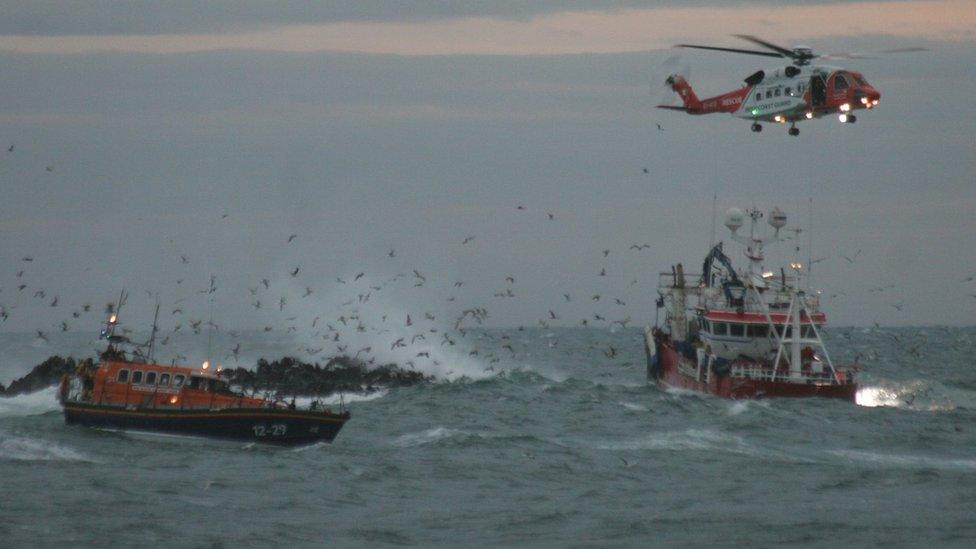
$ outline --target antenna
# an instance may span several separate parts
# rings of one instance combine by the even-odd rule
[[[713,191],[712,218],[711,233],[710,237],[709,250],[713,248],[715,244],[716,230],[716,216],[717,191]]]
[[[160,307],[159,297],[157,292],[156,297],[156,301],[154,317],[149,343],[148,354],[148,363],[154,363],[154,345],[157,329],[158,319],[158,315]]]

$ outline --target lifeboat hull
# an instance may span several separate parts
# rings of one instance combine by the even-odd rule
[[[302,411],[289,409],[255,408],[195,409],[191,410],[130,408],[73,402],[63,402],[65,423],[101,428],[198,436],[282,445],[300,445],[318,442],[331,442],[348,419],[349,415],[314,411]]]
[[[656,381],[659,386],[666,388],[670,387],[697,391],[733,399],[752,399],[782,397],[814,397],[835,398],[855,402],[857,390],[856,383],[835,384],[799,383],[788,381],[737,378],[726,376],[714,376],[708,381],[701,381],[682,372],[678,362],[684,360],[686,369],[693,367],[691,363],[682,357],[666,338],[653,337],[653,341],[647,341],[648,351],[648,379]],[[655,350],[651,352],[650,345],[655,345]]]

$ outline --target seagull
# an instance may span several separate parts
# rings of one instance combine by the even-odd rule
[[[507,276],[505,280],[509,283],[512,284],[514,284],[515,280],[513,276],[509,275],[510,276]]]
[[[33,261],[33,257],[29,256],[25,256],[22,260],[25,262],[31,262]]]
[[[287,242],[287,243],[291,243],[296,237],[297,239],[297,234],[292,234],[288,237]]]
[[[523,204],[522,206],[521,204],[516,207],[517,210],[524,210],[526,209]]]
[[[292,271],[290,273],[292,277],[298,276],[297,275],[298,273],[300,269],[301,268],[296,266],[296,268]]]
[[[841,257],[850,263],[854,263],[854,259],[856,259],[861,252],[861,249],[858,249],[855,254],[851,257],[845,256],[846,255],[841,255]]]
[[[547,212],[548,219],[550,220],[554,220],[554,214],[549,212]]]
[[[552,310],[550,310],[548,311],[550,318],[550,319],[555,320],[559,318]]]
[[[302,297],[306,297],[312,294],[313,292],[312,288],[306,287],[305,292]]]
[[[642,170],[644,174],[649,174],[649,169],[646,167],[645,166]]]
[[[391,346],[391,350],[392,350],[398,347],[405,347],[404,340],[404,338],[398,338]]]
[[[8,152],[13,152],[15,148],[15,145],[11,144],[8,148]]]
[[[412,325],[412,321],[411,318],[409,314],[407,314],[406,317],[406,326],[410,326]]]
[[[564,293],[563,296],[566,302],[570,302],[571,301],[571,297],[570,294],[566,293]]]
[[[358,281],[360,279],[364,276],[364,272],[359,272],[361,273],[356,274],[354,278],[354,281]]]
[[[50,305],[52,307],[57,307],[58,305],[58,296],[55,296],[53,300]]]
[[[475,236],[469,236],[463,239],[462,245],[465,245],[475,239]]]
[[[604,249],[603,252],[604,257],[607,257],[609,255],[610,251],[609,249]]]
[[[599,276],[606,276],[606,273],[605,268],[601,268],[601,270],[599,274]]]
[[[388,253],[388,257],[393,258],[396,256],[396,252],[395,249],[391,249]]]
[[[618,298],[614,298],[614,300],[617,305],[624,306],[627,304]]]
[[[656,126],[659,131],[663,131],[663,127],[658,123],[656,123]]]
[[[187,256],[183,255],[180,256],[181,262],[181,263],[186,264],[189,262]]]

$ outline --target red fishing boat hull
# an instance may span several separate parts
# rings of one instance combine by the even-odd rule
[[[738,378],[714,375],[707,383],[680,372],[679,361],[685,360],[687,367],[693,367],[691,362],[683,358],[677,351],[666,336],[655,335],[653,342],[647,340],[648,372],[648,379],[656,381],[660,387],[693,390],[733,399],[752,399],[782,397],[811,397],[834,398],[855,402],[857,390],[857,383],[836,384],[798,383],[787,381],[778,381]],[[649,348],[652,343],[655,347],[654,352]]]

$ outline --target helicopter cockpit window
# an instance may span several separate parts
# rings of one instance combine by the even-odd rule
[[[766,98],[771,98],[773,93],[774,92],[770,89],[766,91]]]
[[[758,101],[762,99],[762,94],[761,92],[756,94],[756,100]]]
[[[868,84],[864,78],[858,75],[854,74],[852,76],[857,83],[862,86],[868,86]]]
[[[780,88],[776,88],[774,92],[774,94],[777,98],[778,97],[781,95],[781,90]]]
[[[791,87],[786,87],[785,90],[785,95],[788,96],[793,96]]]
[[[849,86],[847,79],[842,75],[837,75],[834,80],[834,90],[846,90]]]

